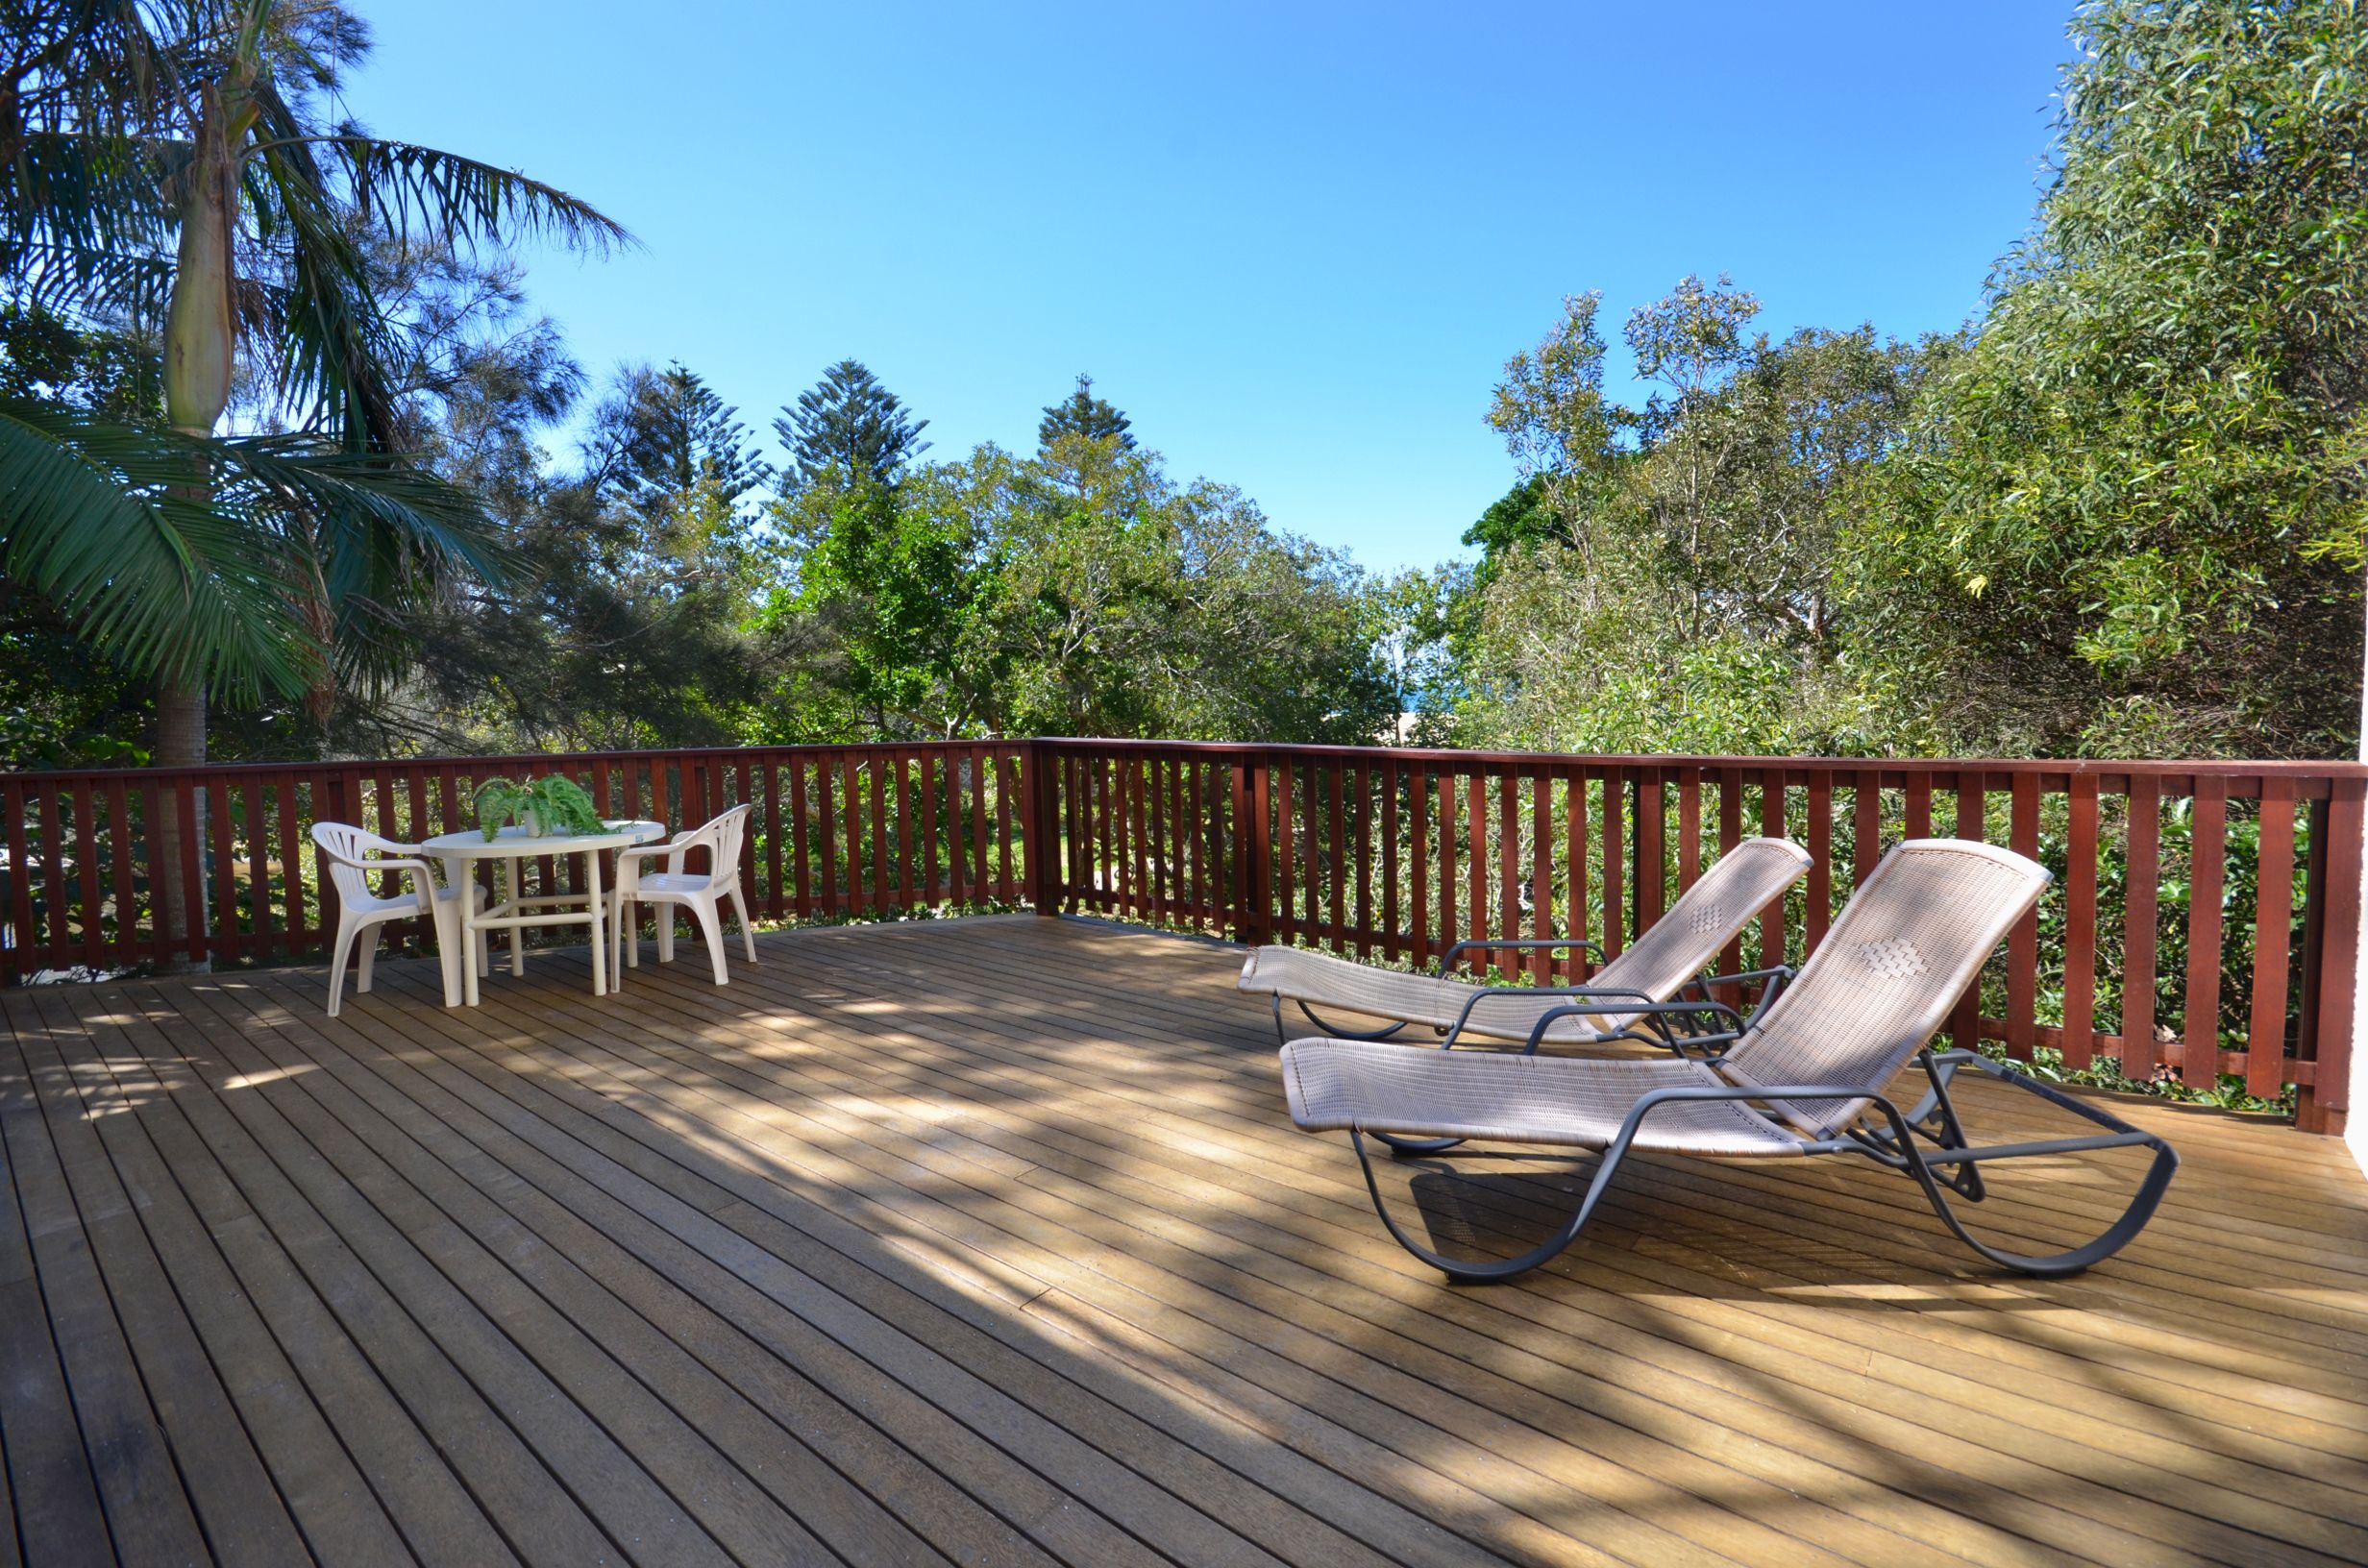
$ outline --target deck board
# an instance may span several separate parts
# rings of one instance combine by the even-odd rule
[[[0,1432],[14,1526],[0,1560],[80,1561],[1112,1563],[2329,1563],[2368,1559],[2368,1188],[2337,1144],[2254,1120],[2148,1104],[2132,1113],[2177,1141],[2187,1162],[2157,1224],[2120,1260],[2066,1282],[2003,1277],[1947,1240],[1908,1183],[1845,1162],[1637,1163],[1586,1243],[1520,1283],[1450,1290],[1382,1237],[1342,1141],[1298,1135],[1283,1115],[1266,1008],[1232,990],[1238,949],[1086,921],[1006,918],[776,934],[719,989],[699,958],[629,970],[621,995],[592,998],[581,951],[536,953],[524,982],[497,974],[480,1010],[444,1010],[432,968],[394,962],[331,1020],[317,969],[0,992],[0,1151],[13,1202],[0,1216]],[[1394,1196],[1494,1250],[1533,1233],[1570,1185],[1570,1164],[1504,1157],[1392,1172]],[[1983,1208],[1997,1235],[2042,1246],[2116,1207],[2130,1170],[2065,1163]],[[1974,1085],[1969,1115],[2006,1137],[2039,1126],[2016,1096]]]

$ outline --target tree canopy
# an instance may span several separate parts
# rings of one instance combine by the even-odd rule
[[[1862,322],[1773,325],[1745,282],[1706,271],[1643,303],[1573,293],[1478,407],[1511,459],[1506,492],[1440,527],[1471,555],[1384,576],[1278,527],[1236,486],[1174,473],[1088,376],[1041,412],[1032,451],[982,443],[933,461],[926,421],[851,357],[782,406],[772,453],[694,368],[630,366],[594,386],[529,299],[506,240],[547,233],[596,247],[619,232],[574,198],[478,162],[371,136],[334,117],[333,86],[365,55],[367,31],[339,6],[233,0],[171,8],[24,0],[0,51],[18,86],[0,124],[0,728],[18,761],[127,760],[164,699],[154,677],[192,675],[239,704],[218,733],[228,755],[1062,733],[1714,752],[2322,755],[2356,746],[2368,506],[2368,23],[2356,0],[2093,0],[2077,6],[2044,186],[2029,234],[1998,260],[1978,313],[1956,331],[1907,342]],[[190,172],[237,168],[237,201]]]
[[[1128,417],[1105,400],[1093,396],[1093,378],[1081,373],[1070,398],[1045,408],[1038,429],[1039,448],[1049,450],[1065,438],[1077,438],[1093,442],[1111,441],[1130,452],[1135,446]]]
[[[1960,333],[1912,344],[1883,340],[1872,329],[1756,332],[1757,301],[1726,281],[1690,279],[1629,317],[1621,338],[1651,395],[1635,409],[1606,399],[1599,296],[1575,296],[1539,348],[1513,357],[1490,412],[1521,477],[1465,536],[1484,551],[1457,669],[1459,735],[1491,743],[1637,749],[2319,756],[2356,745],[2368,460],[2368,24],[2354,0],[2267,4],[2098,0],[2076,11],[2049,178],[2031,233],[1999,261],[1983,313]]]
[[[808,486],[826,481],[852,488],[867,483],[892,484],[931,444],[918,439],[928,421],[912,419],[900,399],[886,389],[866,366],[851,358],[830,366],[817,385],[800,394],[773,424],[791,459],[788,476],[794,485]]]
[[[583,202],[511,171],[435,149],[378,137],[333,113],[343,74],[368,52],[368,29],[341,5],[273,0],[197,0],[174,6],[25,0],[0,34],[0,292],[10,323],[11,397],[0,412],[0,575],[106,656],[194,713],[195,760],[203,759],[203,697],[302,693],[324,710],[339,678],[386,675],[384,626],[456,576],[485,576],[500,565],[476,502],[409,459],[416,429],[407,373],[432,352],[400,298],[430,258],[544,233],[595,248],[624,239],[622,229]],[[235,402],[250,434],[215,434]],[[94,382],[93,344],[121,374]]]

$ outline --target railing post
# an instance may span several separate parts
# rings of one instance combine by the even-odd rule
[[[17,983],[33,967],[29,955],[34,946],[30,865],[24,822],[25,800],[22,785],[12,777],[0,786],[0,813],[6,816],[0,841],[6,844],[9,861],[0,880],[4,880],[9,936],[4,947],[0,947],[0,983]]]
[[[1062,878],[1059,873],[1058,819],[1058,786],[1054,761],[1042,739],[1030,739],[1024,744],[1022,762],[1025,806],[1024,892],[1036,914],[1047,919],[1058,916]]]
[[[1234,813],[1234,869],[1240,914],[1235,930],[1235,940],[1252,945],[1265,945],[1272,941],[1271,884],[1271,855],[1268,790],[1263,769],[1254,755],[1242,755],[1231,763]]]
[[[2317,916],[2309,968],[2317,983],[2309,1011],[2315,1025],[2313,1083],[2298,1090],[2297,1126],[2302,1131],[2341,1137],[2346,1128],[2362,917],[2363,780],[2340,777],[2333,780],[2327,811],[2312,825],[2324,824],[2324,860],[2313,833],[2312,864],[2325,869],[2308,893]]]
[[[1664,775],[1657,770],[1640,770],[1637,777],[1632,844],[1632,890],[1636,908],[1635,930],[1640,936],[1662,917],[1665,900],[1666,850],[1665,824],[1665,795]]]

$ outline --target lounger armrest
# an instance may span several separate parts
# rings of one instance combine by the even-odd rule
[[[1703,998],[1708,999],[1710,987],[1720,985],[1738,985],[1755,981],[1766,981],[1753,1006],[1750,1018],[1756,1023],[1780,994],[1784,987],[1796,977],[1797,969],[1792,966],[1779,965],[1737,973],[1697,976],[1689,986],[1699,986]]]
[[[1650,1005],[1653,999],[1645,993],[1615,988],[1609,989],[1585,986],[1554,987],[1507,987],[1481,988],[1464,1001],[1454,1024],[1447,1033],[1445,1044],[1451,1047],[1460,1036],[1473,1013],[1483,1002],[1492,999],[1525,999],[1551,996],[1605,998],[1616,1001]],[[1565,1008],[1557,1010],[1559,1017],[1584,1011],[1602,1011]],[[1633,1010],[1623,1004],[1621,1012]]]
[[[1719,974],[1705,974],[1697,976],[1690,984],[1701,985],[1737,984],[1760,980],[1769,980],[1780,984],[1791,980],[1797,972],[1793,967],[1781,965],[1749,970]]]
[[[1721,1014],[1733,1021],[1736,1033],[1739,1034],[1746,1026],[1741,1017],[1731,1008],[1717,1002],[1660,1002],[1640,1000],[1635,1003],[1623,1002],[1617,1011],[1626,1016],[1655,1017],[1677,1015]],[[1535,1020],[1524,1049],[1525,1053],[1535,1053],[1551,1024],[1566,1017],[1600,1013],[1604,1009],[1570,1005],[1550,1008]],[[1677,1049],[1674,1040],[1664,1039],[1663,1043]]]
[[[1438,976],[1443,978],[1449,975],[1459,955],[1468,949],[1489,950],[1502,949],[1530,950],[1585,949],[1598,965],[1605,962],[1602,947],[1588,939],[1568,938],[1538,939],[1490,939],[1482,938],[1460,941],[1451,945],[1441,958]]]

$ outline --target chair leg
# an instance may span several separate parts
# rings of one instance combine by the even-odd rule
[[[625,990],[625,896],[622,892],[608,894],[608,975],[619,990]]]
[[[341,920],[334,942],[327,1013],[329,1017],[337,1017],[341,1009],[341,994],[345,971],[349,959],[354,938],[354,927],[350,920]]]
[[[372,989],[374,960],[380,941],[381,924],[373,923],[360,929],[356,990],[358,994],[367,994]]]
[[[694,900],[688,906],[702,933],[710,956],[715,983],[721,985],[728,984],[728,977],[722,933],[721,914],[717,899],[711,894]]]
[[[672,964],[674,956],[676,906],[669,902],[660,902],[653,905],[656,918],[657,957],[660,964]]]
[[[736,882],[728,891],[728,897],[743,938],[744,953],[748,963],[755,963],[756,955],[752,932],[742,892]]]
[[[622,899],[618,932],[624,946],[624,963],[629,967],[638,968],[638,904],[632,899]]]

